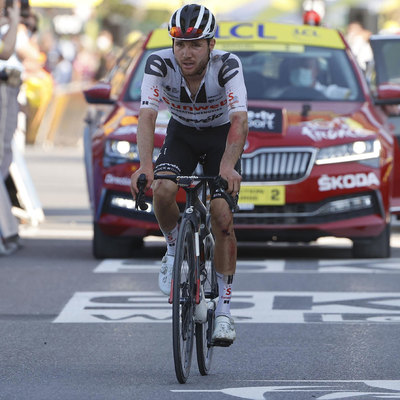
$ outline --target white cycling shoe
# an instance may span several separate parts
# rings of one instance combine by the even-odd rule
[[[161,268],[159,274],[159,287],[162,293],[169,296],[170,294],[172,277],[174,261],[174,256],[172,256],[165,254],[165,255],[162,260],[161,264]]]
[[[236,333],[233,319],[228,316],[224,315],[220,315],[215,318],[215,326],[212,337],[212,341],[214,346],[220,346],[225,347],[229,346],[233,343],[236,338]]]

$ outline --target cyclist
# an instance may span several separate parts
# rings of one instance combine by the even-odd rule
[[[131,186],[133,197],[138,192],[137,181],[140,174],[145,174],[147,179],[146,191],[153,184],[154,211],[167,245],[167,252],[163,258],[159,278],[159,285],[162,292],[169,295],[171,286],[171,280],[178,229],[179,210],[176,202],[177,184],[167,180],[157,180],[153,182],[154,173],[186,175],[192,174],[200,158],[204,160],[203,166],[205,175],[213,176],[220,175],[228,181],[228,193],[236,199],[238,195],[241,179],[239,172],[240,158],[248,132],[247,113],[247,97],[241,63],[238,57],[231,53],[214,49],[216,25],[215,17],[205,6],[190,4],[182,7],[173,13],[167,28],[172,39],[172,48],[156,51],[148,57],[143,78],[137,137],[140,159],[140,167],[131,177]],[[218,190],[212,190],[211,213],[212,228],[215,238],[215,250],[214,259],[219,285],[219,299],[216,309],[216,320],[213,338],[216,345],[229,345],[235,340],[236,334],[230,308],[233,276],[235,272],[237,247],[233,226],[233,214]],[[153,171],[152,158],[155,123],[160,100],[166,103],[172,116],[168,125],[166,137]],[[204,300],[196,308],[195,315],[204,311],[206,304]]]

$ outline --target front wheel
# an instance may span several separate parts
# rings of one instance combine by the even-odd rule
[[[210,371],[213,352],[213,347],[211,344],[211,339],[214,327],[215,315],[215,300],[218,296],[218,284],[213,260],[214,250],[214,239],[210,233],[205,239],[204,244],[204,250],[205,262],[204,267],[200,274],[200,277],[204,295],[208,303],[208,312],[207,321],[204,323],[196,323],[196,347],[198,367],[201,375],[207,375]]]
[[[175,369],[177,378],[180,383],[185,383],[189,375],[191,364],[193,349],[195,324],[194,321],[195,292],[195,242],[194,231],[191,222],[186,219],[182,220],[176,245],[176,253],[174,263],[172,291],[173,290],[172,324],[173,332],[173,349]]]

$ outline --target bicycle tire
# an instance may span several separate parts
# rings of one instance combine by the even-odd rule
[[[176,250],[173,273],[173,305],[172,309],[173,343],[173,351],[176,376],[180,383],[185,383],[189,375],[190,371],[193,349],[195,325],[194,320],[195,294],[195,240],[193,227],[190,220],[184,218],[181,223],[176,246]]]
[[[215,315],[215,304],[213,300],[218,297],[218,284],[213,260],[214,246],[214,239],[211,234],[205,238],[204,245],[204,252],[205,262],[204,271],[201,276],[201,280],[205,296],[210,306],[208,308],[207,322],[203,323],[196,323],[196,348],[198,368],[201,375],[207,375],[210,371],[213,352],[214,347],[211,344],[211,339],[214,327]]]

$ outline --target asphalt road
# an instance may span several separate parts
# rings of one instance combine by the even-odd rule
[[[226,399],[230,398],[288,400],[321,399],[400,399],[400,223],[394,223],[392,239],[392,258],[388,260],[351,260],[349,242],[327,239],[311,246],[252,244],[240,245],[238,268],[234,284],[232,311],[236,321],[237,339],[232,347],[215,349],[212,372],[208,377],[199,376],[194,353],[191,375],[186,385],[177,384],[173,366],[170,315],[170,307],[157,288],[158,263],[164,252],[163,242],[151,237],[136,259],[95,261],[91,254],[91,224],[81,149],[75,148],[27,148],[26,159],[46,216],[45,221],[37,227],[22,226],[23,248],[13,255],[0,258],[0,400],[31,400]]]

